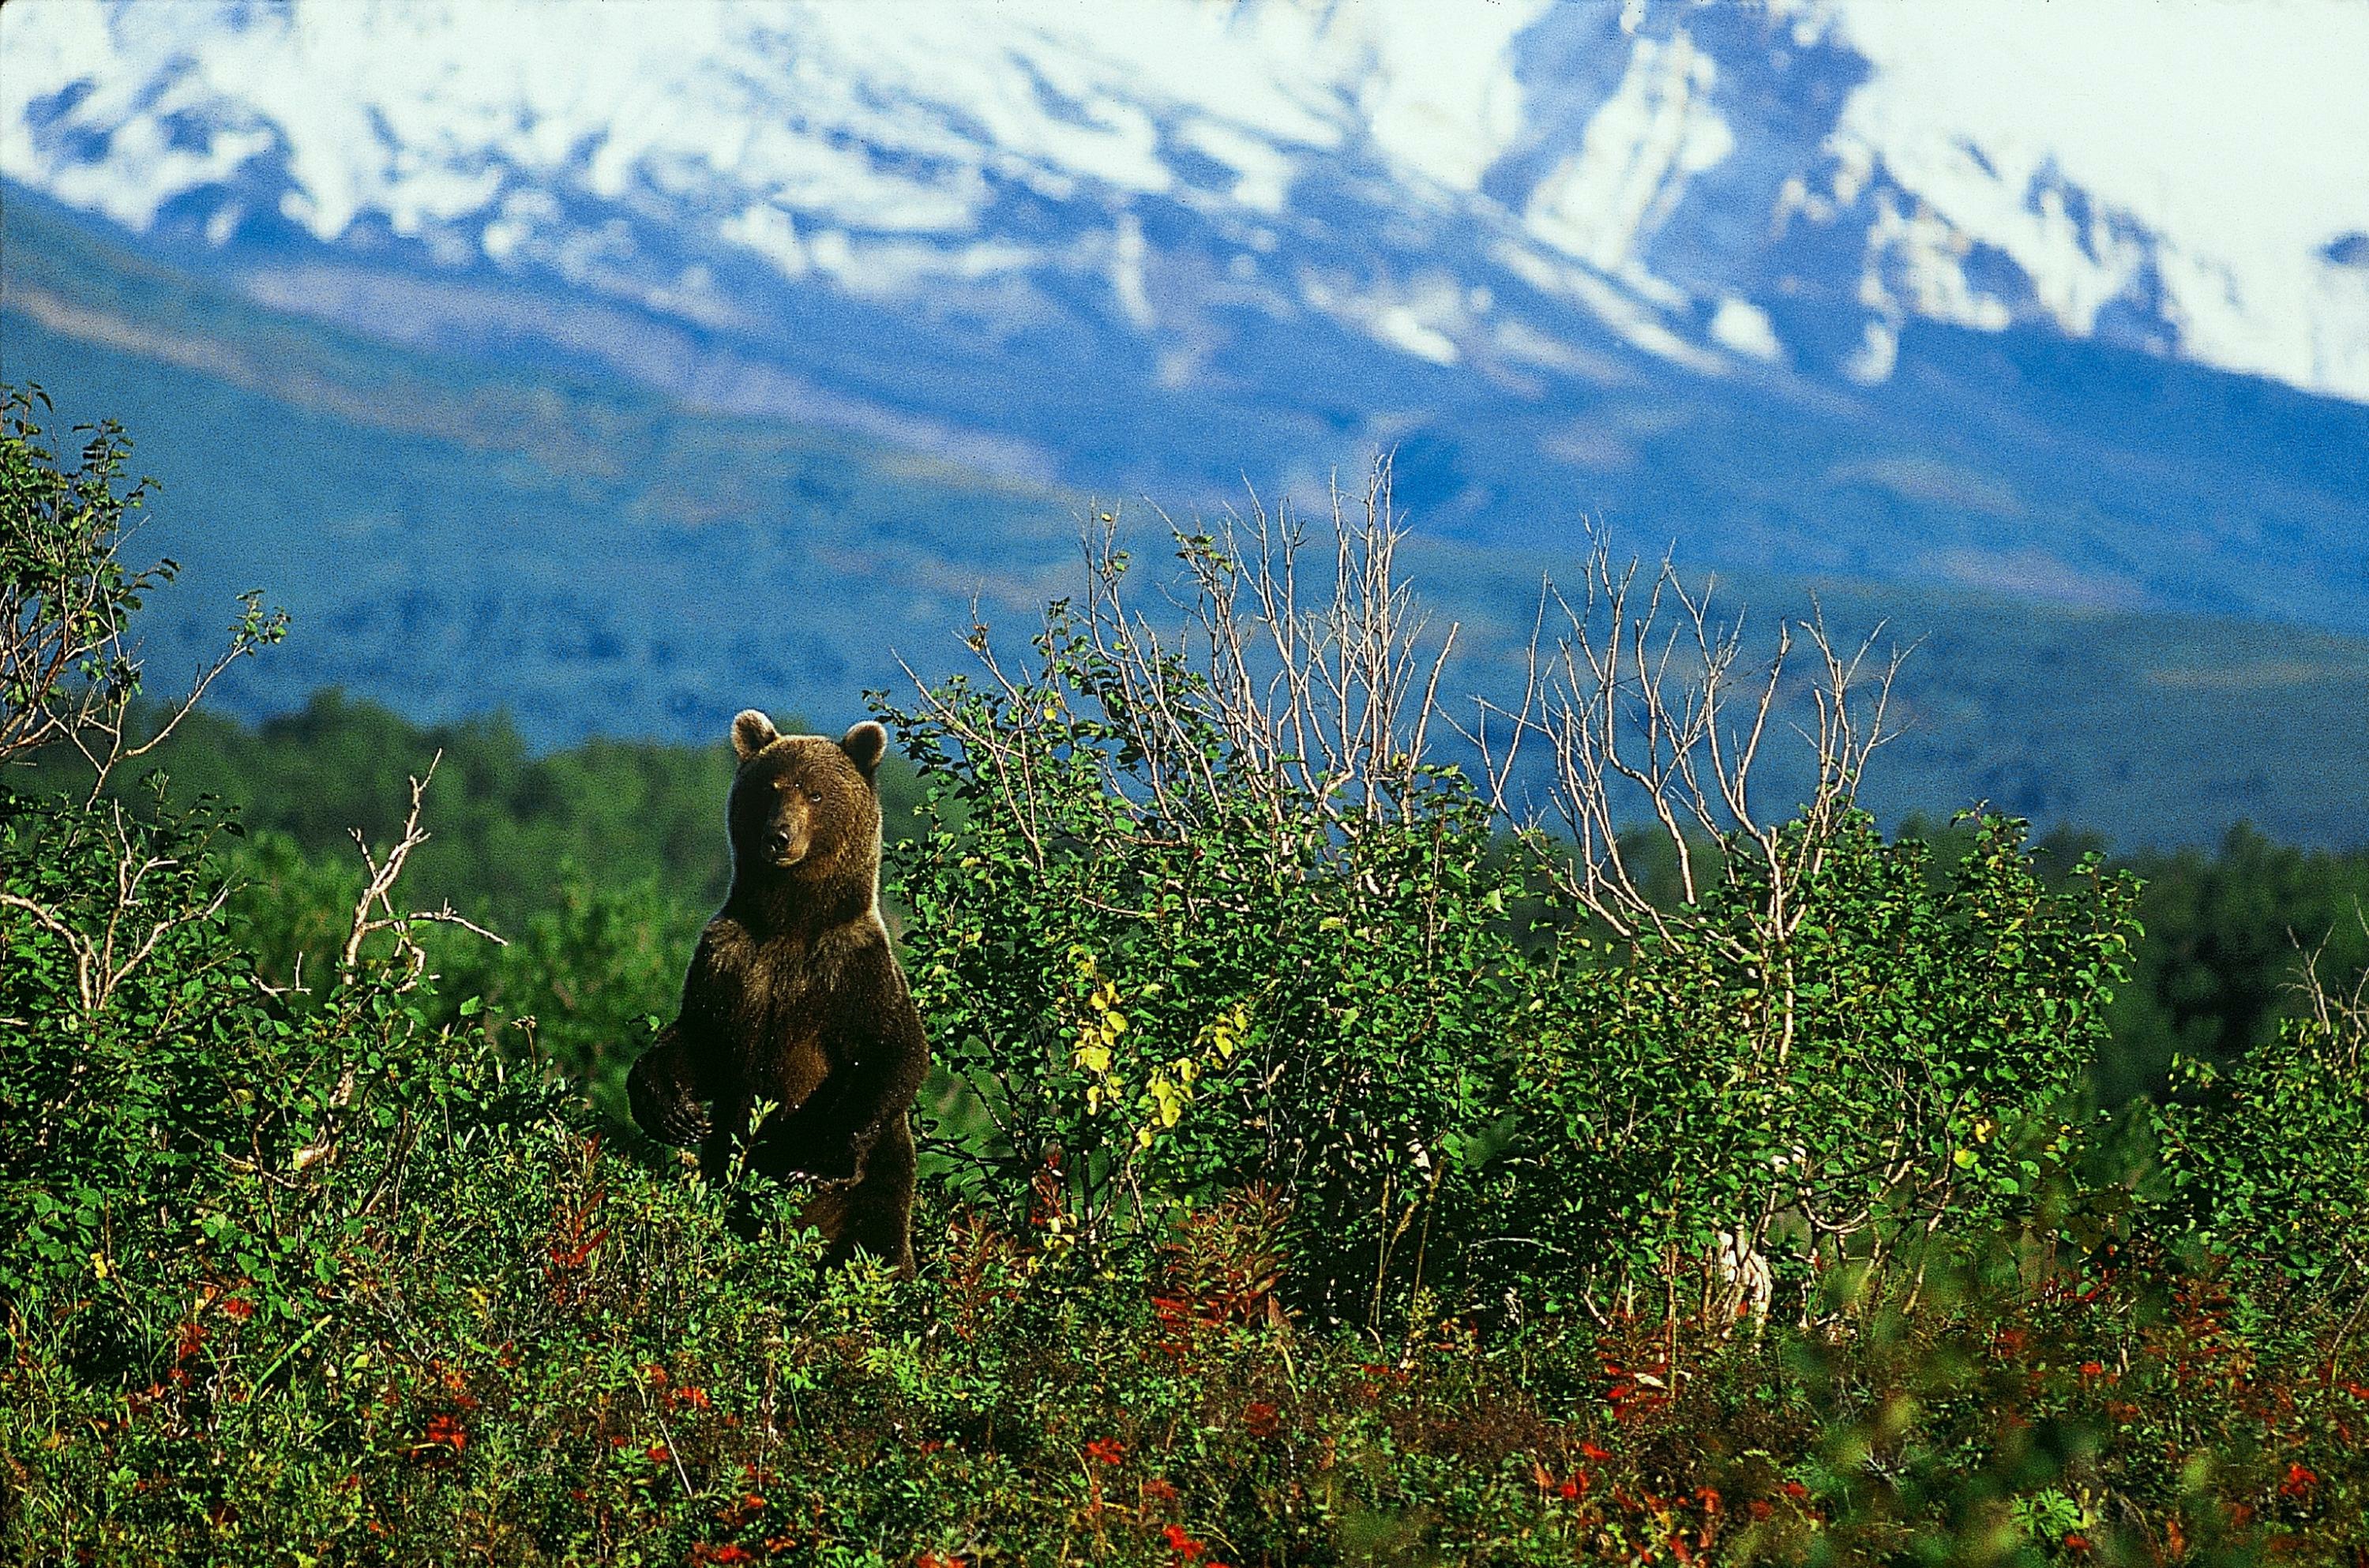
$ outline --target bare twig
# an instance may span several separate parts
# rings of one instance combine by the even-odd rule
[[[1304,837],[1407,809],[1425,765],[1443,672],[1458,641],[1454,624],[1436,635],[1398,568],[1397,551],[1406,533],[1390,504],[1389,464],[1381,462],[1356,498],[1332,492],[1330,571],[1314,589],[1307,569],[1319,546],[1295,509],[1249,497],[1247,516],[1231,511],[1212,529],[1186,529],[1156,509],[1185,568],[1186,598],[1168,601],[1176,619],[1164,625],[1138,606],[1125,581],[1129,567],[1114,513],[1098,513],[1083,539],[1087,581],[1083,601],[1037,639],[1040,667],[1024,676],[1002,663],[978,624],[966,638],[996,700],[991,711],[967,707],[972,687],[929,688],[906,666],[929,716],[958,743],[1041,864],[1053,827],[1039,730],[1064,715],[1065,692],[1092,701],[1114,742],[1078,761],[1101,772],[1105,797],[1148,841],[1167,841],[1248,806],[1269,828],[1267,848],[1279,864],[1300,862]],[[1074,687],[1056,666],[1056,636],[1073,635],[1090,677]]]
[[[418,825],[424,795],[442,756],[440,749],[424,774],[409,778],[410,803],[400,836],[381,859],[374,855],[364,835],[359,828],[349,830],[370,875],[353,910],[349,934],[339,958],[339,970],[349,977],[358,966],[366,939],[382,932],[392,932],[407,975],[399,989],[409,990],[424,973],[427,955],[410,928],[415,921],[457,925],[499,945],[507,945],[507,940],[454,911],[448,901],[434,910],[398,911],[391,896],[411,853],[432,835]]]

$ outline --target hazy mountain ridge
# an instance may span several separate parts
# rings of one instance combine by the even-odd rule
[[[712,740],[750,702],[827,716],[857,712],[863,689],[898,681],[897,656],[928,677],[963,667],[973,602],[1015,651],[1046,599],[1076,591],[1081,498],[1006,483],[836,432],[688,409],[631,386],[380,345],[154,264],[22,199],[8,208],[0,305],[0,375],[46,383],[63,423],[114,413],[139,441],[133,466],[166,482],[132,554],[177,555],[189,570],[157,602],[149,635],[160,681],[216,644],[234,593],[258,586],[298,617],[291,642],[232,670],[215,697],[249,717],[283,711],[333,683],[430,720],[508,708],[538,743],[600,734]],[[1755,626],[1810,610],[1813,590],[1846,635],[1889,617],[1887,638],[1917,643],[1898,697],[1911,731],[1883,755],[1870,796],[1882,811],[1945,811],[1980,797],[2049,822],[2106,826],[2123,841],[2207,840],[2242,815],[2296,842],[2352,843],[2369,812],[2369,731],[2359,721],[2369,641],[2290,626],[2034,603],[2012,596],[1742,573],[1726,576],[1722,601],[1750,606]],[[1425,600],[1464,626],[1453,690],[1511,692],[1542,570],[1569,576],[1582,541],[1578,518],[1564,511],[1529,545],[1420,538],[1407,555]],[[1904,468],[1855,480],[1869,495],[1963,485],[1946,467]],[[1129,509],[1146,572],[1166,560],[1152,518]],[[1659,538],[1624,520],[1615,544],[1650,554]],[[1784,792],[1791,747],[1772,752],[1771,791]],[[2262,383],[2221,377],[2211,384],[2260,395]]]
[[[1000,625],[1073,586],[1077,497],[1149,495],[1182,516],[1257,488],[1308,498],[1390,448],[1428,592],[1469,628],[1471,685],[1500,679],[1543,569],[1566,569],[1591,517],[1629,549],[1723,572],[1763,611],[1805,609],[1812,581],[1841,621],[1927,637],[1903,697],[1920,727],[1890,756],[1887,808],[1989,799],[2040,817],[2192,839],[2246,814],[2295,839],[2348,842],[2369,810],[2358,698],[2369,664],[2369,406],[2192,361],[2169,283],[2198,246],[2087,193],[2030,145],[1921,154],[1841,12],[1648,11],[1632,33],[1610,6],[1488,7],[1495,32],[1427,35],[1416,11],[1262,4],[1230,10],[999,7],[996,48],[880,33],[838,10],[695,10],[662,39],[647,7],[597,6],[553,40],[485,7],[174,7],[172,28],[72,0],[0,20],[0,174],[7,177],[0,374],[47,381],[74,418],[122,414],[171,486],[154,540],[193,563],[172,601],[174,648],[205,647],[216,600],[259,583],[299,611],[299,641],[240,672],[226,695],[252,714],[337,681],[429,717],[508,705],[540,741],[599,732],[705,736],[755,691],[832,713],[895,673],[881,647],[945,669],[975,591]],[[1984,223],[1952,228],[1891,162],[1971,180],[1951,201]],[[1974,197],[2020,181],[2038,194],[2002,214]]]
[[[1317,494],[1327,474],[1395,444],[1425,526],[1505,543],[1536,542],[1576,512],[1608,512],[1728,567],[1843,572],[2369,627],[2369,496],[2353,405],[2290,400],[2223,393],[2204,361],[2283,373],[2306,391],[2369,396],[2369,274],[2291,191],[2261,218],[2272,249],[2215,261],[2207,231],[2165,233],[2075,179],[2084,162],[2113,173],[2119,143],[2054,147],[2012,131],[1956,137],[1916,104],[1881,7],[1314,6],[1271,1],[1244,6],[911,8],[891,30],[854,8],[599,7],[555,29],[505,7],[182,6],[166,14],[61,3],[0,30],[13,67],[0,146],[11,179],[123,224],[267,303],[424,347],[622,372],[699,406],[830,423],[1029,480],[1212,499],[1247,476]],[[2264,520],[2225,518],[2227,494],[2277,489]],[[1774,485],[1738,471],[1738,443],[1775,449]]]

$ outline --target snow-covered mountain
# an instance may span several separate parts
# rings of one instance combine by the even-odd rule
[[[2104,335],[2339,396],[2369,400],[2369,12],[2358,6],[2165,7],[2158,4],[1651,7],[1606,4],[1146,0],[899,6],[301,0],[292,6],[37,0],[0,23],[0,168],[10,178],[142,231],[161,224],[224,246],[297,231],[326,245],[556,281],[701,324],[767,325],[746,280],[931,309],[1011,335],[1045,313],[1082,313],[1142,335],[1168,380],[1203,374],[1226,306],[1333,319],[1406,356],[1501,374],[1565,361],[1566,304],[1648,352],[1703,371],[1743,358],[1882,377],[1905,317]]]
[[[1148,492],[1180,517],[1253,483],[1310,494],[1387,446],[1420,544],[1425,594],[1462,626],[1475,689],[1505,678],[1527,640],[1539,571],[1562,571],[1584,516],[1782,612],[1817,578],[1828,612],[1926,640],[1902,699],[1923,727],[1900,804],[1944,809],[1981,795],[2031,815],[2206,837],[2240,812],[2316,842],[2356,834],[2360,675],[2369,622],[2369,6],[2109,0],[1790,0],[1676,7],[1539,0],[1006,0],[734,5],[716,0],[13,1],[0,13],[0,379],[43,381],[74,418],[121,414],[170,498],[150,543],[191,562],[162,617],[177,658],[212,645],[225,595],[266,584],[312,635],[223,688],[243,712],[269,713],[331,681],[437,716],[506,705],[547,740],[626,725],[706,737],[760,690],[836,714],[888,674],[878,643],[928,663],[968,614],[1024,617],[1070,586],[1076,492]]]
[[[2124,480],[2075,443],[2146,399],[2226,406],[2223,394],[2135,392],[2150,363],[2260,376],[2341,406],[2369,400],[2369,8],[2348,3],[2212,8],[2128,0],[1932,6],[1860,0],[1661,6],[1613,0],[1150,0],[887,6],[386,0],[28,0],[0,15],[0,177],[226,277],[253,298],[403,342],[605,365],[702,406],[839,423],[1022,476],[1207,495],[1250,475],[1303,485],[1393,442],[1436,518],[1451,526],[1554,501],[1642,509],[1659,532],[1710,532],[1710,557],[1846,571],[1903,571],[2108,600],[2262,609],[2205,566],[2183,589],[2148,553],[2146,517],[2109,518]],[[1738,441],[1803,441],[1819,484],[1912,509],[1812,529],[1730,461]],[[2129,460],[2154,480],[2218,444],[2290,445],[2280,413],[2266,425],[2126,430]],[[2291,514],[2350,528],[2369,500],[2343,421],[2303,441],[2300,463],[2350,509],[2298,501]],[[2325,556],[2327,539],[2206,520],[2195,540]],[[1994,470],[1999,452],[2054,441],[2047,473]],[[2348,555],[2338,622],[2369,624]],[[1854,454],[1837,430],[1890,419],[1883,441]],[[2003,392],[1986,339],[2022,364]],[[2087,348],[2031,367],[2049,342]]]

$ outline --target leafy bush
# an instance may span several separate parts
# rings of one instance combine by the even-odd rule
[[[2307,1015],[2283,1024],[2274,1040],[2227,1066],[2185,1056],[2174,1059],[2174,1093],[2156,1114],[2165,1176],[2188,1239],[2225,1262],[2267,1304],[2297,1297],[2325,1302],[2361,1301],[2369,1288],[2369,977],[2348,993],[2330,994],[2314,966],[2305,972]]]
[[[1990,817],[1944,882],[1930,876],[1922,842],[1883,843],[1862,815],[1840,818],[1817,868],[1792,887],[1793,927],[1768,942],[1766,869],[1744,859],[1737,882],[1705,899],[1688,931],[1644,932],[1616,964],[1585,950],[1551,956],[1516,1093],[1527,1116],[1519,1150],[1507,1161],[1506,1202],[1528,1220],[1550,1297],[1594,1291],[1589,1307],[1684,1288],[1706,1310],[1768,1311],[1777,1292],[1799,1308],[1817,1274],[1849,1256],[1880,1260],[1949,1224],[1988,1230],[2027,1214],[2045,1175],[2070,1161],[2095,1120],[2078,1093],[2129,945],[2132,886],[2090,865],[2077,890],[2053,893],[2037,879],[2015,819]]]
[[[1504,911],[1523,887],[1517,868],[1490,853],[1490,814],[1454,771],[1413,765],[1380,715],[1371,736],[1336,735],[1331,782],[1299,759],[1253,751],[1228,734],[1226,672],[1188,670],[1100,598],[1084,618],[1057,605],[1036,644],[1041,662],[1025,678],[979,686],[958,677],[913,712],[886,711],[928,781],[920,834],[891,855],[892,876],[912,914],[907,965],[954,1092],[940,1107],[934,1148],[957,1163],[952,1188],[975,1204],[1035,1202],[1039,1223],[1090,1250],[1163,1228],[1176,1209],[1250,1188],[1272,1190],[1288,1207],[1310,1305],[1332,1319],[1378,1325],[1387,1299],[1459,1271],[1426,1253],[1427,1237],[1473,1211],[1478,1173],[1505,1113],[1512,947]],[[1213,620],[1234,614],[1240,567],[1215,540],[1181,540]],[[1379,605],[1336,604],[1317,652],[1383,636]],[[1097,561],[1099,593],[1116,589],[1127,562],[1115,551]]]
[[[2093,864],[2052,887],[2011,819],[1980,818],[1954,853],[1879,838],[1850,795],[1883,728],[1828,653],[1820,789],[1790,818],[1757,814],[1716,708],[1728,644],[1704,635],[1691,672],[1649,662],[1510,715],[1516,735],[1548,740],[1565,836],[1505,814],[1516,778],[1499,729],[1473,778],[1425,757],[1448,635],[1430,642],[1395,576],[1383,500],[1337,535],[1332,592],[1299,600],[1291,532],[1183,535],[1188,637],[1162,637],[1115,596],[1126,564],[1105,536],[1082,607],[1056,606],[1024,680],[998,663],[890,712],[930,784],[919,834],[898,850],[911,970],[942,1055],[916,1282],[866,1265],[823,1274],[795,1191],[752,1177],[712,1187],[637,1139],[610,1138],[574,1091],[621,1062],[697,915],[644,885],[559,873],[563,900],[495,945],[464,912],[405,898],[434,767],[407,781],[354,867],[120,769],[188,709],[137,726],[111,432],[64,475],[12,403],[10,502],[85,520],[62,550],[8,557],[17,649],[57,646],[55,604],[82,651],[55,667],[12,664],[0,735],[74,730],[74,789],[0,794],[1,1554],[29,1562],[1056,1563],[2164,1562],[2341,1562],[2369,1536],[2369,1360],[2361,1346],[2362,998],[2320,992],[2275,1049],[2190,1077],[2185,1096],[2114,1123],[2080,1111],[2076,1089],[2127,956],[2133,886]],[[1663,825],[1648,845],[1609,831],[1620,793]],[[274,628],[246,604],[233,655]],[[1592,661],[1583,612],[1563,670]]]

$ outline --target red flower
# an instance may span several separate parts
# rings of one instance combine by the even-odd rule
[[[1087,1443],[1084,1452],[1087,1458],[1098,1463],[1108,1466],[1116,1466],[1123,1461],[1125,1450],[1123,1443],[1112,1438],[1097,1438]]]
[[[184,1362],[194,1356],[209,1336],[205,1327],[193,1319],[180,1324],[176,1353],[176,1362]]]
[[[430,1420],[426,1429],[424,1440],[427,1444],[447,1447],[456,1453],[464,1449],[468,1440],[466,1429],[456,1418],[449,1414],[440,1414]]]
[[[1583,1441],[1581,1451],[1585,1459],[1597,1462],[1608,1461],[1613,1457],[1611,1453],[1590,1441]]]
[[[1243,1427],[1254,1437],[1265,1438],[1272,1436],[1279,1427],[1278,1413],[1274,1405],[1264,1402],[1253,1402],[1246,1406],[1243,1414]]]
[[[1155,1478],[1142,1482],[1141,1494],[1145,1502],[1164,1505],[1175,1503],[1178,1495],[1175,1487],[1165,1480]]]
[[[2064,1545],[2068,1549],[2076,1551],[2086,1552],[2092,1550],[2092,1544],[2086,1537],[2077,1533],[2066,1533],[2063,1539]]]
[[[1200,1558],[1207,1551],[1205,1543],[1193,1537],[1182,1526],[1171,1524],[1163,1528],[1163,1536],[1169,1547],[1183,1561],[1189,1563]]]
[[[1805,1500],[1808,1495],[1807,1488],[1798,1482],[1787,1481],[1781,1484],[1780,1490],[1789,1497],[1796,1501]]]
[[[2081,1364],[2080,1372],[2086,1378],[2093,1378],[2102,1375],[2104,1368],[2100,1361],[2089,1360]]]
[[[670,1457],[670,1450],[663,1441],[649,1445],[645,1450],[646,1456],[654,1462],[666,1462]]]
[[[222,1310],[235,1320],[245,1321],[252,1318],[256,1310],[252,1302],[241,1298],[232,1298],[222,1302]]]
[[[1575,1500],[1585,1488],[1584,1483],[1586,1479],[1583,1471],[1562,1482],[1555,1489],[1558,1495],[1566,1500]]]
[[[747,1549],[736,1543],[726,1543],[718,1545],[701,1544],[692,1547],[689,1561],[695,1564],[737,1564],[752,1562],[757,1560]]]
[[[2292,1498],[2299,1498],[2308,1494],[2319,1479],[2315,1472],[2299,1463],[2291,1463],[2284,1480],[2278,1489],[2281,1495]]]

